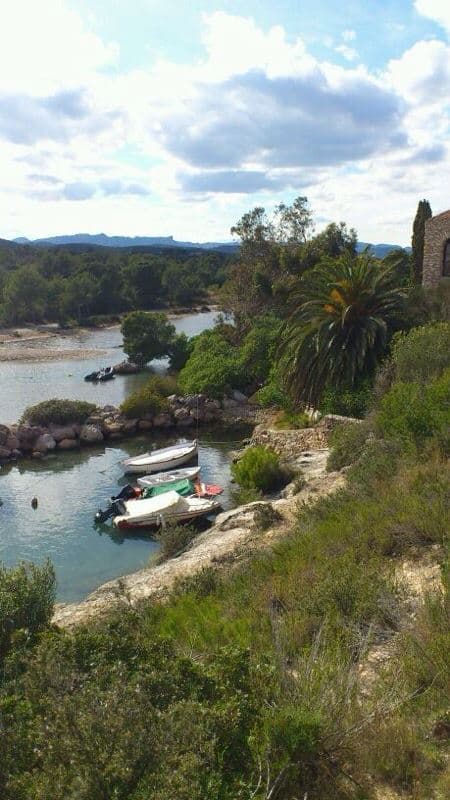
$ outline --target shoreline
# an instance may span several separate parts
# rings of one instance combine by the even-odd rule
[[[120,328],[120,322],[109,322],[104,324],[100,323],[94,326],[76,326],[69,328],[62,328],[55,326],[36,325],[12,326],[8,328],[0,328],[0,363],[21,362],[80,360],[87,360],[104,356],[108,350],[92,348],[59,349],[48,347],[22,347],[23,344],[30,343],[49,342],[49,340],[62,340],[82,334],[87,334],[102,330],[116,330]],[[212,313],[220,311],[218,305],[210,305],[207,311],[199,307],[187,308],[154,309],[155,312],[165,312],[169,320],[177,319],[186,316],[203,313]]]

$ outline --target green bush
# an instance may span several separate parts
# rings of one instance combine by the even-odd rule
[[[10,570],[0,563],[0,666],[9,651],[13,637],[19,631],[23,631],[28,640],[45,627],[50,621],[53,611],[56,590],[55,571],[48,561],[44,566],[22,563]]]
[[[314,424],[309,416],[306,412],[298,412],[285,410],[275,419],[274,427],[281,430],[298,429],[298,430],[310,427]]]
[[[329,387],[324,392],[320,404],[320,411],[324,414],[335,414],[358,418],[363,418],[368,410],[372,400],[372,388],[369,382],[365,381],[360,387],[353,390],[340,390]]]
[[[95,404],[83,401],[60,399],[53,398],[27,408],[22,415],[21,421],[37,425],[48,425],[52,423],[57,425],[61,425],[73,423],[83,423],[96,409]]]
[[[439,376],[446,368],[450,367],[450,322],[439,322],[426,325],[413,329],[407,333],[400,333],[395,336],[392,351],[392,359],[395,371],[395,380],[402,382],[408,382],[425,383],[435,377]]]
[[[221,398],[231,389],[240,389],[245,388],[247,377],[240,361],[238,349],[231,344],[220,331],[215,329],[205,331],[193,339],[193,347],[192,352],[186,364],[179,374],[178,378],[181,389],[185,394],[204,393],[210,397]]]
[[[330,440],[331,448],[327,463],[327,469],[331,471],[335,470],[339,470],[357,461],[361,455],[365,446],[369,431],[368,427],[366,423],[357,424],[359,423],[349,424],[339,425],[333,432]]]
[[[121,330],[123,337],[123,348],[130,361],[140,366],[144,366],[150,361],[168,356],[177,330],[168,320],[167,316],[160,312],[151,312],[135,311],[126,315],[123,320]]]
[[[263,446],[253,446],[246,449],[242,457],[237,462],[232,465],[231,470],[233,478],[244,488],[265,492],[275,489],[286,482],[286,474],[280,463],[278,455],[270,448]]]
[[[286,401],[286,397],[283,391],[280,387],[277,382],[273,380],[268,383],[256,392],[253,399],[261,406],[264,408],[277,407],[284,407]]]
[[[165,412],[169,409],[169,405],[166,399],[162,394],[158,392],[154,385],[153,378],[148,383],[123,401],[120,407],[122,414],[128,418],[138,418],[147,415],[155,415]]]
[[[159,533],[158,538],[161,544],[161,548],[157,559],[159,564],[169,559],[176,557],[186,550],[189,545],[198,534],[198,530],[193,525],[180,525],[170,525]]]
[[[424,386],[418,383],[395,383],[386,395],[382,398],[376,418],[376,425],[381,436],[413,444],[419,448],[423,446],[426,440],[434,436],[443,441],[448,437],[448,430],[450,426],[450,369],[447,369],[442,375]]]
[[[178,372],[185,366],[192,352],[193,346],[192,340],[187,337],[183,332],[175,336],[170,348],[169,353],[169,365],[171,370]]]
[[[148,380],[145,385],[146,387],[151,388],[154,392],[163,396],[164,397],[179,393],[179,389],[177,381],[175,377],[170,375],[165,375],[153,374]]]

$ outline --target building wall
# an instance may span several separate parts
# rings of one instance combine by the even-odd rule
[[[423,275],[422,282],[424,286],[435,287],[439,284],[442,278],[444,248],[447,240],[450,240],[450,211],[432,218],[426,221],[425,226],[424,258],[423,267]]]

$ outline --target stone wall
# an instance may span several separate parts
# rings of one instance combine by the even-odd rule
[[[304,451],[312,450],[325,449],[329,447],[330,435],[336,427],[345,424],[359,424],[361,420],[335,415],[326,415],[313,427],[296,430],[282,430],[270,429],[261,425],[257,426],[252,436],[250,445],[263,445],[271,447],[283,461],[291,464],[295,463],[297,457],[304,454]]]
[[[422,282],[424,286],[433,288],[437,287],[443,278],[443,264],[444,248],[447,240],[450,240],[450,210],[431,218],[425,222],[425,228],[424,256],[423,269],[423,277]]]

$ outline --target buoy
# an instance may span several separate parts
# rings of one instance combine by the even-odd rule
[[[35,509],[38,507],[38,499],[35,497],[33,497],[31,503],[32,508]]]

